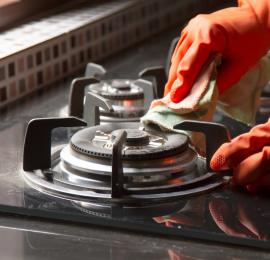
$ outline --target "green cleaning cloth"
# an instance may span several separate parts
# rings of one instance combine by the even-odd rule
[[[224,112],[233,118],[237,120],[245,123],[251,126],[254,122],[256,114],[259,104],[261,93],[264,87],[266,87],[270,79],[270,60],[268,56],[261,58],[257,65],[252,68],[244,75],[242,77],[240,81],[222,94],[218,98],[217,105],[217,109]]]
[[[196,148],[200,155],[204,155],[205,151],[205,142],[203,134],[195,132],[191,132],[178,130],[174,130],[173,126],[185,120],[212,121],[213,115],[216,107],[235,119],[249,124],[253,123],[258,106],[262,89],[266,86],[270,78],[270,60],[266,57],[262,58],[259,62],[244,75],[238,83],[219,96],[218,90],[216,85],[217,67],[220,63],[221,56],[217,53],[213,53],[209,58],[204,65],[199,73],[193,86],[186,98],[178,103],[174,103],[169,99],[169,94],[162,99],[153,101],[147,114],[140,120],[146,124],[153,123],[158,124],[163,131],[173,131],[184,134],[189,136],[191,144]]]

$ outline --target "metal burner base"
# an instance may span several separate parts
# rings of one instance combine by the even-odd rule
[[[49,170],[37,170],[33,171],[24,171],[24,177],[27,183],[34,188],[44,193],[54,196],[70,200],[73,200],[89,202],[101,202],[123,204],[149,204],[165,202],[200,194],[211,191],[215,189],[220,188],[230,182],[230,176],[223,176],[220,172],[207,173],[191,181],[187,182],[191,188],[181,190],[181,185],[177,188],[173,187],[171,192],[166,191],[153,194],[137,193],[139,194],[127,194],[120,198],[111,198],[111,193],[103,193],[87,190],[82,190],[78,184],[78,189],[74,188],[73,189],[55,184],[53,179],[48,178],[48,174]],[[58,165],[60,153],[63,147],[63,146],[53,148],[51,154],[52,168]],[[56,178],[61,174],[55,172]]]
[[[110,117],[102,116],[101,114],[100,118],[101,124],[109,123],[113,123],[120,122],[118,123],[135,122],[140,122],[140,118],[142,117],[127,117],[123,118],[117,117]],[[60,111],[59,116],[62,117],[68,117],[68,106],[64,106]]]

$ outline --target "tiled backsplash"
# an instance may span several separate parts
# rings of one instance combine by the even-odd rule
[[[227,0],[128,0],[124,1],[112,1],[95,6],[88,6],[26,24],[0,34],[0,107],[5,105],[33,91],[43,87],[83,67],[90,61],[96,61],[150,36],[151,35],[181,21],[185,21],[198,13],[206,11],[215,6],[221,4]]]

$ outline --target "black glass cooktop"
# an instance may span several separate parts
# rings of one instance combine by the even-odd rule
[[[270,248],[270,228],[270,208],[269,204],[270,190],[256,187],[244,187],[234,186],[230,183],[223,188],[201,195],[155,205],[154,207],[146,207],[107,205],[87,204],[55,197],[45,194],[30,187],[24,180],[22,166],[24,136],[27,125],[30,119],[38,117],[57,116],[60,110],[65,104],[68,88],[61,89],[58,84],[56,89],[52,87],[50,100],[36,96],[34,100],[19,106],[21,110],[13,116],[7,111],[4,120],[0,122],[0,186],[0,211],[47,218],[80,222],[150,233],[163,234],[171,236],[183,236],[266,248]],[[232,137],[249,130],[250,127],[235,121],[217,111],[213,120],[227,126]],[[57,128],[52,131],[52,146],[68,143],[70,131],[65,128]],[[256,124],[266,122],[269,116],[264,110],[263,114],[257,113]]]
[[[42,117],[58,117],[60,111],[67,103],[70,79],[63,82],[58,82],[45,91],[41,91],[12,106],[1,111],[0,136],[0,212],[6,212],[52,219],[65,220],[96,225],[125,229],[133,231],[167,235],[173,237],[182,236],[258,247],[270,249],[270,205],[269,201],[270,195],[270,190],[253,187],[242,187],[234,186],[230,183],[221,189],[206,193],[202,195],[156,205],[152,207],[143,207],[128,206],[120,207],[116,205],[86,205],[77,201],[73,201],[62,199],[45,194],[30,187],[24,180],[22,167],[24,134],[29,120]],[[131,52],[124,52],[106,62],[106,66],[116,78],[121,77],[136,79],[137,73],[146,67],[162,65],[166,59],[168,46],[179,30],[167,32],[168,39],[160,38],[150,39],[148,43],[144,43],[143,47],[139,46]],[[236,121],[216,111],[214,121],[226,125],[232,138],[242,133],[249,131],[250,127]],[[52,131],[52,147],[67,143],[70,131],[64,128],[57,128]],[[259,111],[256,118],[256,124],[266,123],[270,115],[267,104],[265,104],[263,110]]]

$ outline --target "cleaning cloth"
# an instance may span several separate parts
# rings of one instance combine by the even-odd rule
[[[183,134],[188,135],[191,143],[201,155],[204,155],[205,147],[204,135],[200,133],[178,130],[173,129],[173,126],[185,120],[212,121],[213,115],[216,107],[235,119],[244,122],[248,124],[252,124],[258,107],[261,91],[267,84],[270,78],[270,60],[266,57],[262,58],[253,68],[244,75],[238,83],[226,91],[220,96],[216,84],[217,68],[221,61],[221,55],[217,53],[213,53],[206,61],[197,77],[193,86],[185,99],[177,103],[172,102],[169,93],[163,98],[152,102],[150,109],[146,115],[140,119],[146,124],[153,123],[158,124],[163,131],[174,131]]]
[[[217,105],[217,109],[224,112],[233,118],[237,120],[245,123],[249,125],[253,125],[258,107],[262,90],[266,87],[270,79],[270,60],[267,55],[259,60],[259,62],[244,75],[242,77],[240,81],[222,94],[218,98]]]

